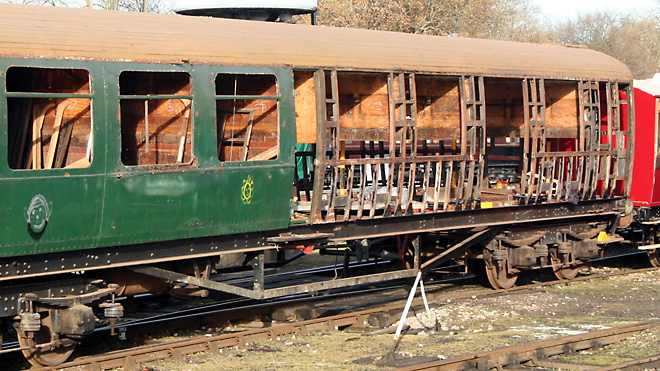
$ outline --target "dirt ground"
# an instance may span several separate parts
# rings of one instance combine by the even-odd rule
[[[432,314],[431,319],[424,313],[411,313],[407,321],[411,328],[402,338],[395,353],[397,358],[425,357],[430,360],[448,358],[471,353],[628,324],[660,318],[660,271],[649,272],[554,286],[484,298],[473,298],[455,302],[431,301]],[[262,341],[250,344],[246,349],[233,348],[224,350],[218,355],[206,353],[187,356],[183,362],[161,361],[144,365],[150,370],[169,371],[218,370],[389,370],[395,367],[380,365],[382,358],[389,350],[393,340],[393,334],[373,334],[348,330],[344,332],[317,332],[307,336],[288,336],[275,341]],[[563,357],[558,361],[604,365],[614,364],[660,353],[660,329],[656,328],[617,344],[598,350],[591,350]],[[438,318],[437,332],[434,328],[435,323],[432,317]]]

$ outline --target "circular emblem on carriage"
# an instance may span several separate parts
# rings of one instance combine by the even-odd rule
[[[46,198],[42,195],[38,194],[32,198],[29,207],[25,210],[25,214],[27,222],[29,227],[33,232],[38,233],[42,232],[45,228],[51,214],[51,209],[52,203],[49,203]]]
[[[241,191],[241,198],[243,203],[246,204],[250,204],[253,194],[254,181],[251,175],[247,175],[249,176],[247,178],[243,180],[243,185]]]

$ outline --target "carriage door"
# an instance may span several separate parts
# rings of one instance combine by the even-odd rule
[[[33,65],[11,66],[6,69],[6,92],[0,93],[0,109],[6,113],[5,150],[0,156],[0,160],[3,164],[0,191],[3,195],[4,210],[9,217],[3,220],[4,233],[0,237],[0,246],[14,245],[19,251],[11,252],[21,254],[79,248],[98,236],[102,211],[103,173],[104,150],[94,150],[93,124],[103,120],[95,120],[103,111],[102,98],[103,94],[102,71],[99,64],[68,63],[44,61],[40,60]],[[62,241],[68,241],[64,248]],[[6,248],[3,253],[10,254]]]

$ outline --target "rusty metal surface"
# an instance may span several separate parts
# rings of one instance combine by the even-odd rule
[[[263,280],[263,271],[261,274],[261,285],[255,285],[253,289],[243,288],[228,284],[195,277],[158,268],[157,267],[140,267],[128,268],[131,270],[149,276],[180,282],[214,290],[233,294],[255,299],[266,299],[284,296],[308,293],[324,290],[347,287],[398,279],[414,277],[418,271],[413,269],[371,274],[357,277],[333,279],[334,280],[316,282],[269,289],[264,289]],[[255,280],[258,276],[255,272]]]
[[[618,364],[612,366],[608,366],[597,369],[603,371],[636,371],[643,370],[660,369],[660,354],[648,357]]]
[[[480,370],[501,369],[506,366],[530,361],[534,362],[540,359],[560,354],[611,344],[619,341],[652,327],[660,326],[660,321],[656,320],[637,324],[595,331],[587,333],[512,347],[499,349],[435,362],[422,365],[413,366],[397,369],[401,371],[436,370],[460,370],[475,369]]]
[[[260,65],[291,65],[295,67],[318,67],[331,66],[340,69],[393,70],[422,71],[442,74],[552,78],[604,81],[632,81],[632,75],[625,65],[613,58],[589,49],[561,46],[449,37],[444,37],[300,25],[281,24],[140,13],[2,4],[0,10],[0,55],[140,61],[157,61],[177,63],[247,64]]]
[[[36,371],[51,370],[104,370],[125,367],[130,370],[141,369],[140,363],[164,359],[181,360],[184,355],[199,352],[207,352],[218,353],[220,349],[235,346],[243,346],[247,343],[262,339],[276,339],[279,335],[288,334],[303,334],[318,330],[325,330],[357,324],[364,322],[370,315],[380,313],[399,310],[403,308],[405,301],[376,308],[299,322],[285,324],[254,330],[210,337],[204,336],[183,341],[160,345],[147,346],[119,352],[115,352],[72,361],[58,366],[37,368],[32,369]],[[449,299],[453,301],[477,297],[485,297],[555,285],[563,285],[567,281],[552,281],[526,285],[500,291],[485,289],[478,292],[471,291],[454,293],[449,296],[442,296],[443,301]],[[573,282],[597,279],[634,273],[639,273],[657,270],[659,268],[648,268],[624,272],[620,271],[579,277],[569,281]],[[419,309],[423,308],[422,298],[416,298],[413,302],[413,306]]]
[[[458,76],[458,112],[460,116],[460,136],[454,136],[454,155],[444,155],[444,137],[431,138],[443,143],[434,157],[420,150],[417,123],[416,73],[390,72],[386,76],[389,113],[389,128],[380,123],[390,141],[379,141],[380,151],[374,151],[375,145],[369,141],[350,141],[360,143],[360,149],[355,149],[348,155],[341,134],[340,106],[347,103],[348,92],[339,88],[339,80],[351,73],[334,69],[318,69],[315,75],[317,105],[317,138],[326,138],[317,142],[314,175],[313,197],[311,201],[309,219],[312,224],[353,220],[363,220],[400,216],[506,206],[570,202],[626,196],[622,186],[628,183],[631,150],[633,145],[623,117],[628,111],[622,108],[629,105],[630,85],[608,81],[578,81],[575,85],[579,92],[575,115],[577,138],[575,148],[547,145],[546,108],[550,103],[545,93],[546,78],[518,78],[522,83],[523,111],[521,171],[515,170],[521,179],[520,189],[489,197],[497,192],[487,161],[487,128],[486,106],[497,104],[486,97],[484,77],[476,75]],[[606,125],[599,121],[603,114],[606,109]]]

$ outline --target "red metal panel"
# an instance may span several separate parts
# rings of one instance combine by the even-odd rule
[[[652,107],[648,111],[645,120],[649,120],[649,126],[646,135],[648,135],[650,140],[654,142],[654,146],[648,152],[653,161],[653,194],[651,202],[651,206],[656,206],[660,205],[660,155],[658,152],[658,134],[658,114],[660,98],[656,95]]]
[[[635,88],[635,113],[636,117],[635,134],[635,140],[636,138],[633,171],[633,179],[630,198],[636,206],[651,206],[655,203],[660,203],[660,199],[653,200],[660,197],[660,192],[654,190],[654,178],[657,176],[655,168],[656,152],[656,138],[657,136],[655,124],[656,97],[642,90]]]

